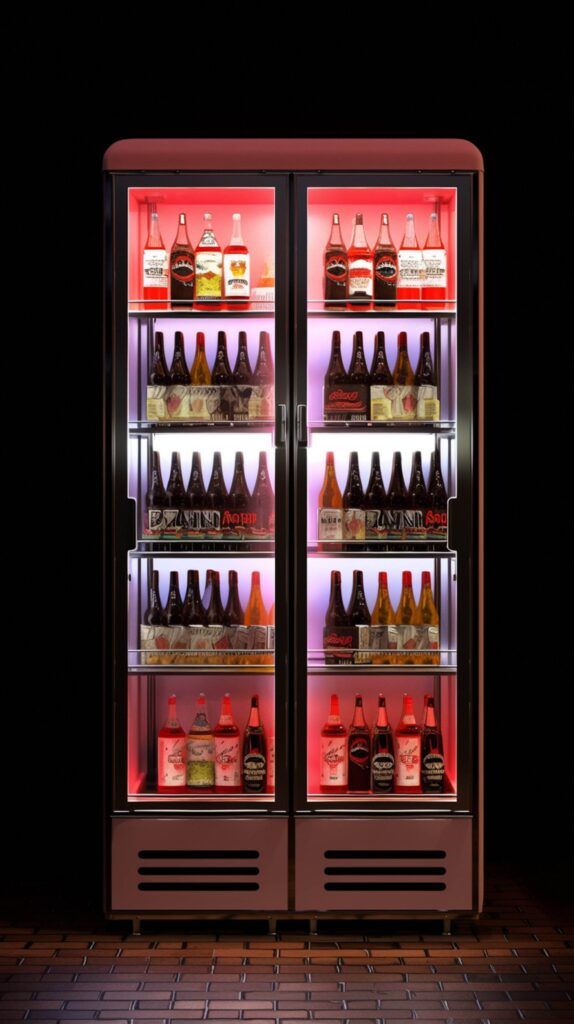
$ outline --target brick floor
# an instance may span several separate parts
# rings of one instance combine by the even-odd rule
[[[210,1022],[255,1021],[264,1024],[297,1021],[378,1024],[418,1021],[427,1024],[492,1024],[522,1020],[534,1024],[574,1021],[574,918],[563,905],[531,896],[524,884],[498,872],[488,878],[486,910],[479,921],[455,923],[452,936],[442,936],[435,924],[391,923],[368,925],[367,936],[351,931],[347,922],[313,937],[289,930],[274,939],[247,927],[243,934],[214,933],[213,923],[153,931],[149,924],[140,938],[124,933],[118,923],[72,928],[50,921],[50,926],[10,921],[0,923],[0,1020],[74,1024],[94,1020],[127,1024],[161,1024],[201,1020]]]

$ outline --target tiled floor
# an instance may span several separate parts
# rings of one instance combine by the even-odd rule
[[[0,1018],[8,1020],[83,1022],[93,1020],[157,1024],[165,1022],[246,1020],[272,1023],[304,1020],[390,1024],[413,1020],[430,1024],[495,1024],[512,1020],[546,1024],[556,1021],[574,1021],[574,921],[561,904],[532,897],[524,885],[497,873],[489,881],[486,909],[481,921],[456,926],[451,937],[443,937],[435,927],[391,924],[370,928],[367,937],[344,930],[311,938],[289,931],[275,940],[260,934],[214,935],[151,929],[137,939],[123,933],[121,925],[99,926],[95,929],[7,924],[0,929],[1,979]]]

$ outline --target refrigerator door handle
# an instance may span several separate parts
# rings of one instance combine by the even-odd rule
[[[307,406],[299,403],[296,410],[296,432],[297,442],[300,447],[307,447],[308,443],[307,420]]]
[[[452,551],[458,551],[459,546],[456,538],[457,518],[456,514],[457,502],[457,497],[449,497],[447,500],[447,548]]]
[[[131,498],[127,498],[126,523],[126,532],[125,536],[126,542],[126,550],[130,551],[136,548],[137,544],[137,530],[136,526],[137,520],[137,503],[135,499]]]
[[[287,421],[287,408],[285,404],[279,404],[276,408],[276,447],[280,448],[284,448],[286,443]]]

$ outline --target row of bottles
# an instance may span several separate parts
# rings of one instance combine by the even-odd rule
[[[158,734],[158,792],[169,794],[186,793],[218,793],[224,795],[239,793],[259,794],[274,790],[274,743],[272,738],[268,745],[260,714],[258,695],[252,697],[249,717],[242,738],[234,719],[230,695],[226,693],[222,700],[220,715],[216,726],[212,728],[208,718],[206,697],[202,692],[197,700],[195,717],[186,733],[177,716],[176,695],[168,697],[168,712],[166,721]]]
[[[250,253],[243,239],[240,213],[232,214],[232,231],[229,244],[222,250],[214,232],[212,213],[203,213],[203,231],[195,251],[189,239],[185,212],[179,213],[177,233],[169,254],[163,242],[156,203],[150,203],[148,235],[143,253],[143,294],[147,309],[166,308],[168,296],[172,307],[178,309],[219,309],[229,307],[236,310],[247,309],[251,292],[250,275]]]
[[[249,597],[244,610],[240,597],[238,573],[234,570],[228,570],[228,593],[226,603],[222,600],[219,570],[207,569],[205,577],[205,586],[202,594],[198,569],[190,569],[187,573],[187,589],[182,601],[178,571],[170,571],[168,597],[164,607],[161,600],[159,571],[152,570],[148,604],[140,629],[140,643],[144,664],[204,664],[269,665],[273,663],[275,606],[265,607],[259,571],[252,571]]]
[[[428,479],[425,483],[420,450],[413,453],[409,486],[404,481],[401,452],[393,452],[391,475],[385,488],[378,452],[372,452],[370,477],[364,490],[360,472],[358,452],[350,452],[347,479],[344,492],[340,490],[335,469],[334,452],[327,452],[324,480],[318,497],[318,538],[320,550],[338,550],[337,542],[343,540],[357,542],[367,540],[444,540],[446,536],[448,496],[442,475],[439,448],[431,452]]]
[[[220,330],[217,334],[217,345],[213,365],[210,370],[205,351],[205,332],[197,332],[194,357],[189,369],[186,357],[183,331],[175,331],[173,355],[169,369],[165,358],[164,335],[162,331],[155,331],[153,353],[148,382],[150,386],[229,386],[233,385],[272,386],[274,381],[274,371],[269,332],[260,330],[258,352],[254,370],[251,367],[246,331],[239,331],[237,353],[233,371],[229,361],[226,331]]]
[[[382,213],[379,234],[374,249],[369,246],[365,232],[362,213],[355,214],[351,244],[348,249],[344,243],[338,213],[333,214],[331,234],[324,250],[324,292],[325,304],[328,309],[341,308],[365,310],[374,307],[386,308],[419,309],[441,307],[446,299],[447,275],[447,262],[446,251],[441,239],[438,215],[433,211],[429,218],[428,232],[424,246],[420,246],[416,235],[414,214],[407,213],[402,241],[397,252],[392,239],[388,213]]]
[[[331,695],[330,713],[320,735],[320,790],[325,794],[359,793],[381,794],[422,792],[439,794],[444,791],[445,765],[442,736],[437,718],[433,696],[425,695],[422,728],[417,725],[412,697],[404,694],[402,715],[394,733],[388,721],[385,697],[379,693],[377,719],[372,731],[365,720],[362,695],[356,695],[353,719],[348,732],[341,719],[338,695]]]
[[[189,479],[186,487],[182,474],[180,452],[172,452],[168,484],[164,487],[160,454],[153,450],[151,470],[146,498],[146,521],[144,531],[145,536],[204,538],[230,537],[269,538],[274,534],[275,500],[265,452],[260,452],[253,492],[246,481],[243,452],[237,452],[230,489],[226,487],[220,451],[214,452],[211,473],[207,489],[204,482],[201,455],[197,450],[193,452]]]
[[[422,571],[419,601],[414,596],[411,571],[403,571],[401,595],[395,610],[389,595],[387,571],[379,571],[377,597],[371,613],[366,599],[362,570],[354,570],[351,596],[346,608],[343,600],[340,570],[332,570],[330,596],[325,618],[323,641],[326,664],[439,664],[439,613],[435,604],[431,584],[431,573]]]
[[[399,332],[396,359],[392,372],[387,359],[385,335],[383,331],[376,332],[370,370],[367,365],[362,330],[353,333],[353,347],[349,368],[345,367],[341,351],[341,333],[337,330],[332,332],[331,353],[324,381],[324,418],[328,420],[353,419],[438,419],[440,411],[437,395],[437,381],[430,346],[430,335],[428,331],[421,332],[418,362],[414,371],[409,357],[407,332]]]

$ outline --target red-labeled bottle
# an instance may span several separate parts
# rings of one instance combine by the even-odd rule
[[[320,792],[331,794],[347,792],[347,731],[341,720],[338,694],[332,694],[331,699],[329,716],[321,731],[320,746]]]
[[[214,731],[215,745],[215,792],[225,794],[241,792],[240,734],[233,717],[230,695],[225,693],[222,703],[220,717]]]
[[[186,792],[186,734],[177,717],[176,702],[176,695],[171,695],[168,699],[168,710],[166,722],[158,734],[158,779],[157,788],[158,792],[169,794]]]
[[[420,790],[421,778],[421,731],[415,720],[413,698],[405,693],[403,700],[403,710],[401,719],[395,731],[396,764],[395,771],[395,791],[407,793]]]

